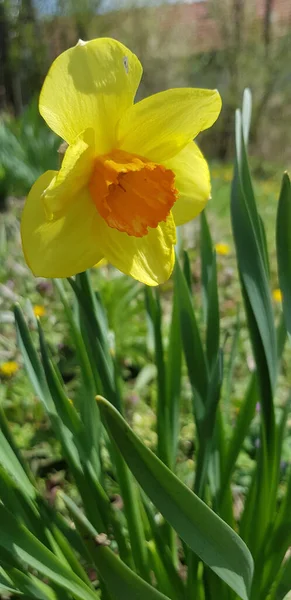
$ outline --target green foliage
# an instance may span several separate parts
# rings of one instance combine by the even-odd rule
[[[256,366],[249,379],[236,421],[231,429],[229,412],[238,340],[242,327],[242,316],[237,318],[227,369],[225,363],[225,342],[221,340],[221,314],[219,304],[219,270],[206,214],[200,219],[200,242],[202,297],[202,319],[193,292],[191,259],[184,253],[183,268],[177,258],[173,282],[173,290],[167,337],[164,325],[165,297],[157,290],[145,289],[144,309],[149,329],[149,345],[156,368],[156,447],[151,449],[129,424],[131,414],[124,400],[122,352],[130,342],[123,340],[127,305],[132,319],[136,319],[141,310],[140,287],[124,278],[111,281],[107,290],[94,291],[89,273],[83,273],[68,282],[55,281],[55,287],[78,363],[79,387],[69,400],[69,387],[64,382],[42,326],[31,328],[18,305],[14,311],[18,342],[27,374],[57,440],[67,473],[55,497],[45,494],[41,483],[18,448],[1,406],[0,413],[0,593],[42,600],[138,599],[203,600],[272,600],[283,599],[291,588],[290,559],[286,554],[291,543],[290,522],[291,474],[288,468],[283,481],[280,468],[290,404],[287,400],[281,410],[276,409],[275,396],[280,377],[287,330],[290,334],[290,181],[285,173],[278,207],[277,240],[279,278],[283,293],[283,314],[278,325],[273,313],[267,239],[258,209],[247,160],[247,146],[251,112],[251,95],[246,90],[242,112],[236,112],[236,160],[231,199],[232,227],[247,328]],[[191,398],[194,439],[194,490],[183,482],[179,470],[179,423],[183,409],[184,378]],[[244,489],[241,511],[237,511],[235,477],[243,448],[255,427],[258,441]],[[258,403],[261,410],[254,419]]]
[[[2,116],[0,120],[0,196],[6,197],[8,194],[22,196],[26,195],[36,179],[45,171],[49,169],[54,169],[58,168],[57,150],[60,144],[59,138],[52,133],[46,126],[39,114],[38,109],[37,102],[33,101],[20,117],[16,121],[8,117]]]

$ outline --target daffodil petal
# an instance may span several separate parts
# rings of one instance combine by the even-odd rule
[[[67,207],[67,211],[57,219],[47,220],[41,196],[56,175],[56,171],[47,171],[36,181],[27,198],[22,217],[21,229],[22,243],[26,261],[33,272],[36,276],[51,277],[67,277],[83,271],[99,262],[104,256],[99,246],[98,229],[99,216],[89,194],[86,189],[71,198],[71,202]]]
[[[100,38],[87,42],[80,42],[74,47],[69,49],[56,58],[49,71],[40,94],[39,107],[41,114],[51,129],[67,142],[72,143],[77,136],[85,129],[92,128],[97,132],[96,141],[96,151],[101,154],[110,151],[114,144],[116,124],[123,112],[132,105],[142,72],[142,67],[136,56],[122,44],[112,39]]]
[[[89,129],[79,135],[74,143],[66,149],[60,170],[50,184],[43,194],[43,199],[48,215],[52,215],[66,210],[67,204],[71,202],[72,195],[78,194],[89,182],[93,167],[94,155],[94,141],[95,137],[93,129]]]
[[[181,88],[164,91],[149,97],[137,103],[128,109],[121,118],[117,131],[118,144],[121,149],[129,152],[138,154],[158,163],[162,162],[176,155],[181,150],[202,131],[210,127],[217,119],[221,109],[221,99],[219,93],[215,90],[208,90],[189,88]]]
[[[196,217],[204,208],[210,196],[211,188],[209,171],[207,163],[198,147],[194,142],[190,142],[186,147],[173,158],[163,163],[166,168],[171,169],[175,175],[175,186],[179,193],[178,198],[172,209],[172,213],[177,226],[182,225]]]
[[[99,235],[100,242],[105,258],[114,266],[122,272],[150,286],[154,286],[164,282],[169,278],[173,269],[175,257],[174,252],[174,245],[176,242],[176,233],[174,221],[171,213],[165,222],[161,222],[157,228],[149,229],[149,233],[145,236],[141,237],[130,236],[115,229],[109,227],[104,220],[100,217]]]

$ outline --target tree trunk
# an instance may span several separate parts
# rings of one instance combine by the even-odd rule
[[[263,35],[265,50],[265,56],[268,57],[271,44],[271,20],[274,3],[274,0],[265,0],[265,6],[263,24]]]
[[[9,58],[9,24],[7,15],[5,9],[5,4],[0,2],[0,74],[0,110],[7,110],[9,106],[13,106],[14,102],[13,93],[13,84]]]

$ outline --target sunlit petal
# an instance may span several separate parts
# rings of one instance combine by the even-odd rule
[[[89,129],[79,135],[74,143],[67,148],[59,171],[43,194],[43,199],[48,216],[63,212],[71,201],[72,196],[78,194],[89,182],[93,167],[94,153],[94,141],[95,137],[93,129]]]
[[[119,122],[117,134],[119,147],[124,150],[144,156],[157,163],[165,161],[174,156],[181,150],[202,131],[210,127],[217,119],[221,109],[221,99],[219,93],[215,90],[209,90],[186,88],[168,90],[149,97],[137,103],[126,111]]]
[[[178,198],[172,209],[172,212],[176,225],[181,225],[193,219],[202,211],[210,197],[211,188],[209,171],[207,163],[199,149],[195,143],[191,142],[177,155],[163,164],[175,173],[175,186],[179,193]]]
[[[167,280],[170,276],[173,269],[175,259],[173,246],[176,241],[176,234],[174,222],[172,215],[170,215],[166,222],[161,222],[157,228],[148,230],[150,231],[146,236],[137,238],[111,228],[100,218],[99,240],[105,257],[111,264],[124,273],[130,275],[134,278],[150,286],[154,286]]]
[[[82,42],[62,53],[53,63],[46,78],[41,92],[39,104],[40,112],[52,130],[69,143],[73,142],[76,137],[85,129],[92,128],[99,134],[96,138],[96,151],[101,154],[110,150],[115,140],[115,130],[117,122],[126,109],[131,106],[142,74],[142,67],[136,56],[122,44],[112,39],[100,38],[87,42]]]
[[[36,276],[51,277],[67,277],[83,271],[99,262],[104,256],[100,249],[98,233],[98,224],[99,216],[88,192],[85,190],[72,197],[65,214],[53,220],[47,220],[43,202],[41,198],[43,192],[49,185],[56,175],[56,171],[47,171],[36,182],[29,193],[23,213],[21,228],[22,242],[26,261],[33,272]]]

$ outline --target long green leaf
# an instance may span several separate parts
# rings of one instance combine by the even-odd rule
[[[79,600],[96,600],[96,594],[70,569],[64,566],[62,562],[55,557],[36,537],[32,535],[27,528],[18,523],[17,519],[2,505],[0,505],[0,522],[1,532],[0,547],[10,551],[12,550],[16,557],[46,577],[65,590],[69,591],[73,596]]]
[[[37,600],[57,600],[57,597],[54,591],[47,585],[39,580],[31,574],[26,574],[16,569],[11,569],[9,574],[15,584],[22,593],[26,595],[30,598]]]
[[[205,415],[205,404],[207,396],[208,380],[208,372],[205,354],[203,350],[201,338],[193,307],[192,299],[190,293],[186,280],[181,270],[178,260],[176,260],[175,269],[175,282],[180,320],[181,334],[190,382],[194,393],[194,413],[196,416],[196,420],[199,434],[199,427]]]
[[[98,457],[99,448],[100,430],[99,415],[95,400],[95,396],[97,392],[94,379],[92,372],[91,367],[83,337],[77,324],[67,298],[62,280],[55,280],[55,284],[63,304],[65,313],[70,326],[71,335],[74,342],[81,370],[85,392],[87,397],[85,402],[80,402],[80,410],[82,418],[86,431],[86,436],[85,440],[96,466],[96,469],[99,474],[100,468]]]
[[[286,327],[289,337],[291,337],[291,187],[290,180],[286,172],[283,177],[281,190],[279,199],[277,215],[276,235],[278,270],[280,286],[283,297],[283,310],[285,319]]]
[[[162,322],[160,300],[158,293],[154,294],[150,287],[145,286],[145,296],[147,313],[151,323],[154,335],[155,355],[155,361],[157,368],[157,389],[158,393],[157,402],[157,425],[158,443],[157,452],[159,457],[168,465],[170,464],[170,443],[171,439],[169,407],[167,402],[166,377],[162,331]]]
[[[225,492],[230,481],[233,470],[244,440],[249,430],[250,425],[255,413],[256,404],[259,400],[257,385],[257,380],[255,375],[253,375],[249,384],[240,408],[240,411],[236,422],[235,427],[227,448],[225,464],[223,472],[223,476],[221,490],[221,502]]]
[[[171,441],[170,445],[171,457],[171,462],[172,468],[174,468],[178,444],[179,430],[179,413],[181,390],[182,353],[182,343],[181,338],[179,314],[177,294],[177,290],[175,286],[173,294],[173,302],[171,323],[168,346],[167,352],[166,369],[167,397],[167,401],[169,408],[169,413],[171,433]]]
[[[244,600],[247,600],[252,578],[253,566],[252,558],[246,546],[233,530],[225,523],[169,470],[138,438],[132,431],[118,412],[105,400],[99,397],[99,405],[104,422],[114,442],[119,449],[139,483],[158,509],[171,524],[186,544]]]
[[[220,325],[219,320],[218,287],[217,282],[216,261],[216,257],[206,216],[205,211],[201,212],[201,241],[200,245],[201,263],[202,285],[202,289],[204,316],[206,323],[206,345],[208,364],[210,369],[215,365],[219,350]]]
[[[290,599],[291,585],[291,557],[289,556],[283,565],[281,570],[279,574],[279,579],[277,591],[276,596],[276,600],[286,600]]]
[[[261,445],[258,454],[258,465],[256,474],[257,479],[255,504],[257,508],[257,514],[251,511],[249,515],[253,522],[246,525],[249,535],[247,542],[253,553],[255,558],[262,557],[264,538],[270,519],[275,508],[276,492],[275,484],[277,464],[275,415],[273,398],[275,389],[277,373],[277,358],[276,335],[268,277],[268,269],[264,237],[262,228],[256,205],[248,166],[241,114],[238,110],[236,116],[236,166],[231,195],[231,213],[233,230],[237,253],[238,266],[249,329],[253,350],[256,362],[262,412]],[[249,121],[250,111],[246,108],[243,120]],[[248,508],[253,505],[247,503]]]
[[[16,592],[19,590],[13,584],[13,582],[6,571],[0,566],[0,595],[2,591],[3,592],[7,594]]]
[[[33,486],[17,457],[14,453],[9,443],[1,430],[0,431],[0,462],[10,475],[13,479],[14,478],[25,495],[32,499],[35,497],[35,490]]]
[[[17,304],[14,309],[15,320],[18,344],[23,357],[25,367],[30,380],[37,395],[42,401],[48,412],[55,412],[52,400],[49,391],[42,366],[39,359],[37,352],[33,343],[26,323],[21,310]]]
[[[135,573],[114,554],[111,549],[107,547],[106,541],[103,543],[98,541],[98,536],[97,532],[85,516],[71,499],[63,493],[62,496],[70,513],[81,533],[87,541],[87,545],[100,576],[104,582],[112,600],[169,600],[167,596],[164,596]]]
[[[237,169],[232,188],[231,210],[233,231],[237,252],[238,264],[241,278],[243,283],[250,307],[254,316],[266,362],[272,393],[275,387],[277,357],[276,352],[276,338],[273,315],[271,298],[269,286],[257,236],[244,188],[244,184]],[[257,354],[257,349],[254,345],[254,353]],[[260,372],[260,362],[258,361],[258,369]],[[238,119],[237,128],[241,127]],[[264,371],[262,375],[265,379],[265,364]]]

